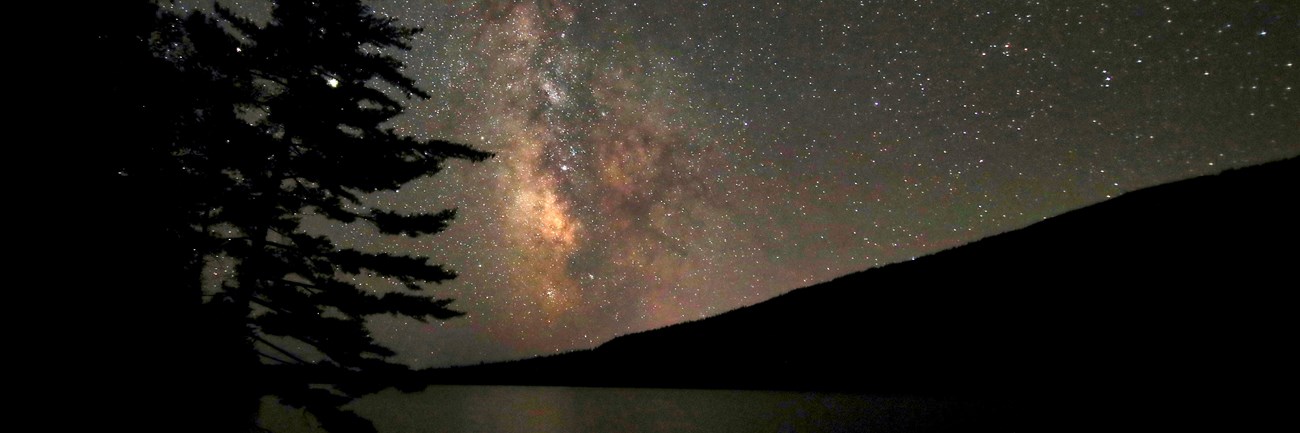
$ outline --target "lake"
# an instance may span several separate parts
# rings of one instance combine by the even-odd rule
[[[999,427],[1007,409],[1001,405],[964,401],[838,393],[668,389],[545,387],[490,386],[432,386],[422,392],[406,394],[391,389],[352,403],[351,408],[373,421],[380,432],[490,432],[494,433],[531,432],[892,432],[950,430],[986,430]],[[314,431],[312,422],[299,412],[270,407],[264,413],[263,424],[274,431]]]

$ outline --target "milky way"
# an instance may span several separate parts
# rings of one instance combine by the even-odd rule
[[[466,244],[481,246],[487,280],[460,294],[461,299],[477,297],[485,289],[506,305],[484,305],[488,309],[504,307],[505,322],[485,321],[483,332],[514,347],[540,352],[587,346],[616,334],[699,316],[698,306],[716,301],[700,299],[697,292],[708,285],[708,264],[717,262],[734,231],[716,175],[734,163],[712,135],[720,133],[687,96],[690,76],[674,67],[668,54],[615,42],[607,47],[574,43],[571,32],[582,11],[560,1],[456,3],[445,11],[464,33],[454,32],[441,48],[443,58],[461,59],[445,73],[446,92],[424,119],[411,121],[428,133],[468,142],[498,153],[500,157],[480,169],[490,178],[452,181],[458,190],[470,185],[490,186],[489,191],[470,187],[462,199],[483,207],[483,225]]]
[[[1299,154],[1300,17],[1293,3],[1239,1],[1084,3],[1069,1],[993,2],[863,1],[436,1],[376,1],[376,11],[427,29],[401,57],[409,74],[434,98],[413,102],[394,126],[406,134],[464,142],[498,154],[479,164],[455,163],[438,175],[371,198],[373,203],[411,212],[457,207],[459,218],[447,232],[423,239],[379,237],[361,227],[319,227],[347,244],[372,250],[425,253],[459,272],[459,278],[434,289],[469,315],[430,325],[378,316],[370,324],[380,341],[399,349],[399,361],[423,367],[529,356],[591,346],[622,334],[704,317],[850,272],[911,258],[1024,225],[1140,187]],[[240,9],[256,15],[258,2],[241,1]]]

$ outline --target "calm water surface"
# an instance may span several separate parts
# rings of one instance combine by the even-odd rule
[[[380,433],[412,432],[718,432],[889,432],[985,429],[1000,411],[991,405],[930,399],[849,394],[717,390],[484,386],[433,386],[422,392],[406,394],[390,390],[360,400],[350,407],[375,422]],[[317,431],[305,416],[282,410],[267,413],[263,424],[275,431]]]

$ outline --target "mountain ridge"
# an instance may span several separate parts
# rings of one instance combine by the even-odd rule
[[[1273,379],[1294,357],[1283,351],[1288,307],[1283,289],[1294,276],[1299,219],[1289,200],[1300,181],[1300,159],[1294,158],[1136,190],[1013,230],[911,260],[857,272],[707,318],[618,337],[589,350],[509,362],[420,371],[419,383],[812,390],[969,396],[1098,395],[1120,391],[1132,395],[1172,396],[1190,392],[1249,392]]]

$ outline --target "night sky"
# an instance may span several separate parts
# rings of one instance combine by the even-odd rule
[[[445,233],[421,238],[379,236],[364,226],[334,226],[314,218],[310,229],[365,250],[425,254],[459,272],[459,278],[434,288],[468,316],[431,324],[379,316],[370,321],[376,339],[400,352],[395,360],[419,367],[474,363],[591,347],[619,335],[706,317],[841,275],[950,248],[1142,187],[1300,154],[1300,6],[1292,1],[956,1],[412,1],[375,1],[376,11],[426,29],[402,58],[407,72],[434,98],[412,101],[394,126],[405,134],[467,143],[498,154],[484,163],[453,162],[443,173],[370,198],[372,204],[415,213],[458,207],[459,217]],[[254,17],[266,15],[264,3],[247,0],[222,2]],[[392,282],[368,278],[375,290],[398,290]]]

